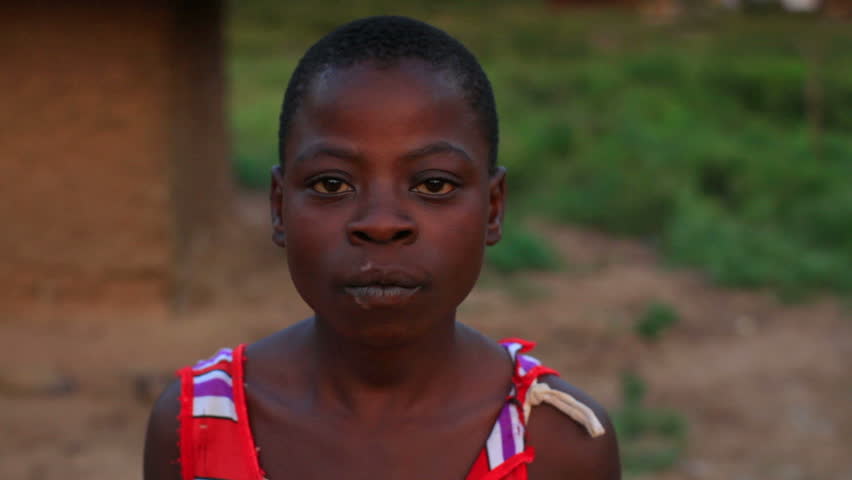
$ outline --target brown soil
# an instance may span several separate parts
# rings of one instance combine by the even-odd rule
[[[521,275],[508,280],[485,274],[480,286],[461,307],[460,318],[492,336],[522,336],[540,342],[536,354],[612,409],[620,404],[619,375],[625,369],[634,369],[647,381],[650,405],[678,410],[687,417],[689,428],[688,452],[675,469],[654,479],[851,479],[852,471],[849,447],[852,442],[852,378],[848,375],[852,350],[852,323],[848,309],[831,297],[797,305],[783,305],[770,294],[729,290],[711,286],[695,272],[666,270],[652,250],[633,242],[575,229],[542,226],[572,263],[568,270],[557,273]],[[205,356],[220,347],[260,338],[309,314],[291,285],[281,253],[270,244],[262,198],[243,197],[239,219],[218,241],[196,247],[196,278],[206,278],[189,294],[182,314],[134,314],[122,309],[65,317],[57,314],[0,319],[0,359],[4,368],[0,375],[0,478],[29,480],[142,478],[140,463],[146,417],[153,396],[173,369]],[[645,344],[632,332],[633,320],[652,301],[666,302],[681,312],[681,321],[657,344]]]

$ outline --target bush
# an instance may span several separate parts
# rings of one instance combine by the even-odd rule
[[[679,321],[679,317],[677,313],[671,306],[660,303],[654,303],[649,305],[642,316],[635,322],[635,331],[643,340],[650,341],[655,341],[659,339],[665,331],[676,325]]]
[[[770,286],[790,298],[799,298],[812,289],[833,290],[843,292],[852,292],[852,273],[849,268],[852,256],[841,247],[834,251],[812,247],[788,232],[768,226],[758,226],[740,221],[705,202],[693,200],[682,203],[667,231],[664,246],[671,259],[677,263],[699,265],[717,282],[727,285],[746,287]]]
[[[486,259],[489,265],[499,272],[504,273],[511,273],[523,270],[554,270],[560,268],[562,263],[557,254],[543,238],[513,223],[504,225],[503,237],[499,243],[486,251]]]

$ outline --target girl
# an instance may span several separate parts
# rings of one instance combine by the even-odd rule
[[[505,170],[497,165],[497,118],[490,83],[473,55],[449,35],[422,22],[400,17],[371,17],[342,26],[310,48],[297,66],[286,91],[280,121],[280,162],[272,171],[271,202],[273,241],[286,249],[292,280],[315,316],[255,343],[222,350],[211,358],[179,372],[180,379],[167,388],[153,409],[146,438],[145,480],[185,479],[274,480],[297,479],[462,479],[477,480],[618,479],[620,473],[615,434],[602,408],[528,354],[533,344],[511,339],[497,344],[456,320],[456,309],[472,289],[482,266],[484,248],[500,240],[505,198]]]

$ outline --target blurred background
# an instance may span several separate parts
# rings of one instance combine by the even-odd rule
[[[395,1],[126,1],[98,7],[55,2],[0,7],[0,40],[5,58],[0,84],[0,423],[0,479],[141,478],[141,452],[148,409],[175,369],[224,347],[257,340],[310,314],[290,284],[283,255],[269,239],[266,191],[270,166],[277,162],[277,115],[289,75],[306,48],[334,27],[367,14],[402,14],[428,21],[460,39],[479,57],[494,86],[501,123],[500,162],[509,168],[509,211],[505,240],[490,250],[480,284],[460,309],[460,319],[494,337],[519,336],[540,342],[536,354],[600,400],[616,420],[627,478],[692,479],[852,479],[852,187],[852,0]]]

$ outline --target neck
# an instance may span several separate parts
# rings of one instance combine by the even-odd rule
[[[464,327],[457,327],[454,316],[417,338],[400,344],[388,346],[375,346],[354,341],[337,333],[319,319],[313,319],[313,330],[316,373],[315,377],[317,401],[333,408],[341,408],[344,412],[358,416],[382,418],[395,414],[409,414],[440,400],[441,393],[446,391],[446,383],[452,379],[451,373],[460,360],[460,345],[465,331]]]

